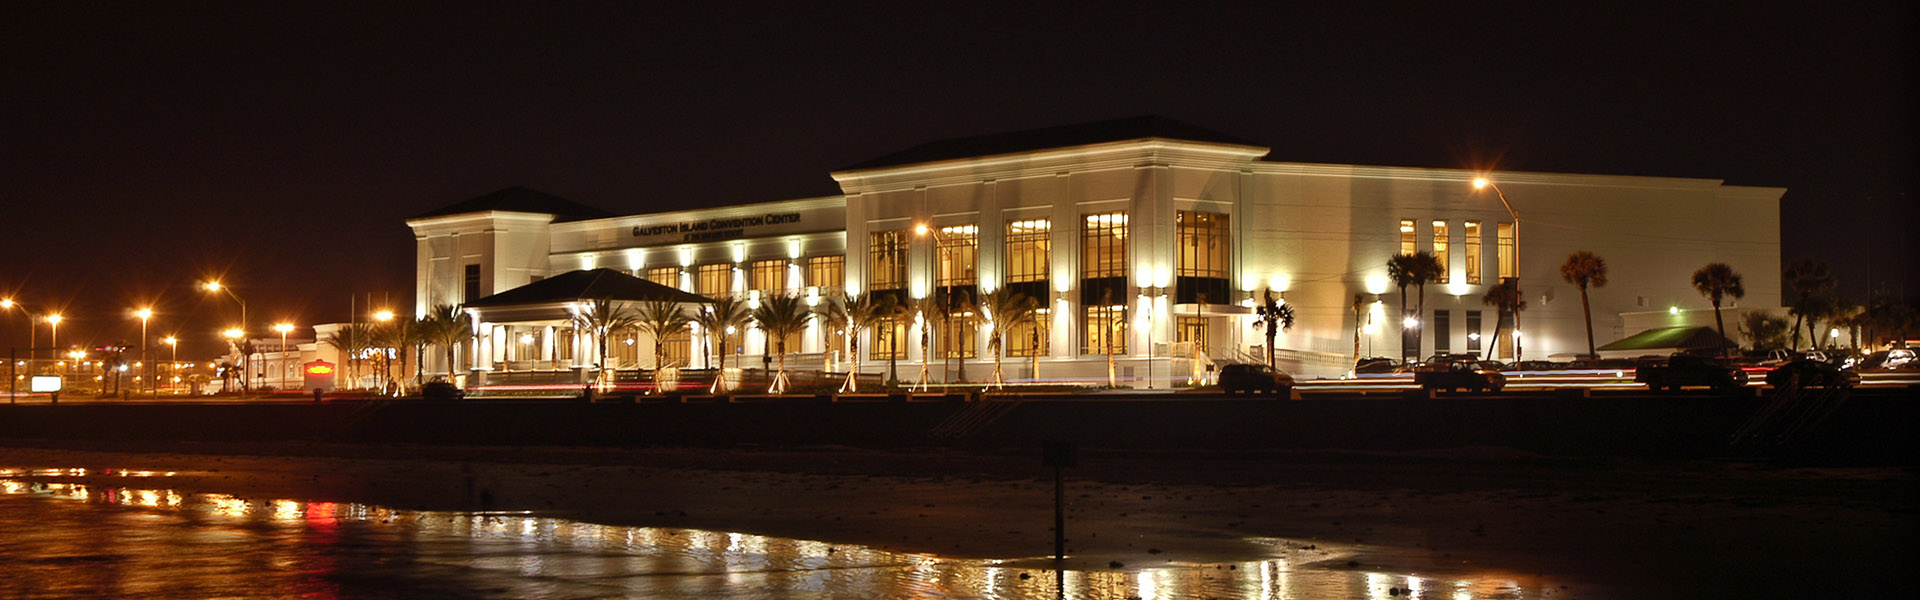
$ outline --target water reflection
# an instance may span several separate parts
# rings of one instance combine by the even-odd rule
[[[1535,598],[1542,592],[1502,580],[1438,580],[1406,575],[1301,567],[1302,562],[1327,558],[1277,540],[1254,540],[1273,549],[1270,560],[1216,564],[1176,564],[1133,571],[1054,571],[1041,560],[960,560],[812,541],[690,529],[596,525],[525,512],[469,513],[401,510],[360,504],[249,499],[217,494],[183,494],[163,488],[168,473],[69,469],[0,469],[0,530],[15,532],[0,540],[0,597],[44,598],[86,596],[193,598],[219,596],[328,598],[347,597],[983,598],[1160,599],[1202,597],[1281,599],[1355,598],[1406,599]],[[102,476],[127,476],[126,485],[102,486]]]

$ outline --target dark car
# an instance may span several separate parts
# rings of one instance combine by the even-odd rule
[[[1544,371],[1565,369],[1570,367],[1566,364],[1549,361],[1535,360],[1529,360],[1525,361],[1520,361],[1513,370],[1526,371]]]
[[[1431,390],[1465,389],[1471,391],[1500,391],[1506,382],[1506,376],[1500,372],[1498,364],[1487,361],[1479,361],[1473,354],[1461,355],[1446,355],[1436,356],[1414,368],[1414,380],[1422,389]]]
[[[450,401],[459,400],[464,397],[464,391],[452,383],[442,380],[434,380],[426,383],[421,390],[422,399],[430,401]]]
[[[1831,363],[1807,358],[1801,358],[1783,364],[1769,372],[1766,377],[1767,384],[1775,388],[1792,387],[1828,387],[1849,388],[1858,384],[1861,378],[1858,373],[1845,370]]]
[[[1723,359],[1685,354],[1675,354],[1669,357],[1642,359],[1635,369],[1635,381],[1646,384],[1653,391],[1664,389],[1676,391],[1686,386],[1706,386],[1723,393],[1745,385],[1748,379],[1745,372],[1728,364]]]
[[[1371,357],[1361,359],[1356,362],[1353,372],[1357,374],[1388,374],[1400,372],[1403,368],[1399,361],[1391,358],[1381,357]]]
[[[1281,397],[1289,397],[1294,381],[1291,375],[1265,365],[1240,363],[1227,365],[1222,368],[1218,381],[1223,392],[1229,395],[1240,393],[1258,393],[1269,392]]]

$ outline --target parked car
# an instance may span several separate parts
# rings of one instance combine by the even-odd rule
[[[1403,368],[1399,361],[1391,358],[1381,357],[1370,357],[1358,360],[1353,370],[1357,374],[1387,374],[1400,372]]]
[[[1775,388],[1792,387],[1797,385],[1804,387],[1830,387],[1849,388],[1858,384],[1861,378],[1859,374],[1851,371],[1844,370],[1834,364],[1808,358],[1802,358],[1783,364],[1766,374],[1766,384]]]
[[[421,389],[421,398],[430,401],[448,401],[459,400],[464,397],[464,391],[453,383],[437,379],[427,382]]]
[[[1875,352],[1867,356],[1861,363],[1861,369],[1875,369],[1890,370],[1920,366],[1920,362],[1916,362],[1916,355],[1912,349],[1904,348],[1895,348],[1890,350]]]
[[[1681,353],[1665,358],[1642,359],[1636,367],[1635,382],[1647,384],[1650,390],[1657,391],[1663,389],[1678,390],[1685,386],[1706,386],[1723,393],[1745,385],[1748,379],[1746,373],[1721,359]]]
[[[1474,354],[1434,356],[1414,369],[1414,381],[1424,390],[1453,389],[1500,391],[1507,380],[1494,363],[1487,361],[1479,361]]]
[[[1529,360],[1525,361],[1520,361],[1513,370],[1524,371],[1537,371],[1558,370],[1570,367],[1566,364],[1540,360]]]
[[[1260,364],[1237,363],[1223,366],[1218,379],[1219,384],[1224,393],[1231,395],[1241,393],[1259,393],[1268,392],[1283,398],[1290,396],[1294,381],[1291,375],[1282,371]]]

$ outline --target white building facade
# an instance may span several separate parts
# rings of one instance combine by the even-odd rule
[[[925,361],[937,381],[984,381],[991,368],[987,331],[973,322],[968,300],[1004,287],[1034,297],[1042,310],[1037,323],[1006,334],[1008,376],[1014,380],[1106,381],[1110,356],[1124,385],[1170,387],[1206,378],[1206,364],[1266,355],[1252,307],[1269,293],[1293,309],[1295,324],[1274,339],[1281,366],[1307,376],[1339,376],[1359,357],[1493,351],[1500,359],[1545,359],[1585,352],[1587,343],[1580,291],[1560,277],[1560,265],[1572,251],[1588,250],[1607,260],[1609,284],[1589,290],[1596,346],[1632,334],[1622,314],[1708,307],[1689,277],[1706,263],[1726,263],[1743,276],[1748,302],[1771,307],[1780,299],[1779,188],[1732,187],[1716,180],[1317,164],[1265,160],[1267,148],[1172,121],[1143,118],[936,142],[832,173],[843,195],[708,209],[616,216],[568,203],[472,201],[408,220],[417,235],[418,307],[459,303],[574,269],[611,268],[701,295],[795,293],[817,300],[880,293],[913,308],[906,318],[868,333],[860,344],[864,372],[886,372],[895,361],[904,380]],[[1481,299],[1506,278],[1515,278],[1528,307],[1519,315],[1519,345],[1491,340],[1500,313]],[[1416,252],[1434,253],[1447,269],[1424,289],[1394,287],[1385,268],[1391,256]],[[819,356],[824,369],[844,368],[848,342],[838,329],[816,324],[801,341],[799,354]],[[479,323],[477,348],[508,332]],[[751,334],[744,346],[747,365],[757,360],[761,346]],[[472,369],[500,368],[489,349]]]

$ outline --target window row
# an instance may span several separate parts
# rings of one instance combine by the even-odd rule
[[[691,268],[692,290],[696,294],[711,296],[733,293],[735,271],[740,270],[744,289],[765,292],[793,292],[809,287],[841,288],[845,283],[845,257],[841,255],[806,257],[804,263],[780,259],[750,261],[742,267],[733,263],[715,263],[696,265]],[[681,274],[687,271],[679,267],[667,266],[645,269],[636,275],[654,283],[677,288],[681,287]]]
[[[1465,265],[1465,284],[1482,284],[1482,257],[1483,225],[1478,221],[1467,221],[1463,223],[1464,235],[1462,251]],[[1512,223],[1503,222],[1495,224],[1497,277],[1502,279],[1516,276],[1514,262],[1514,231]],[[1450,254],[1451,242],[1448,220],[1432,220],[1431,225],[1430,252],[1442,265],[1447,266],[1433,282],[1442,284],[1451,282]],[[1398,222],[1400,254],[1411,255],[1419,251],[1416,221],[1411,219],[1403,219]]]

